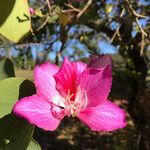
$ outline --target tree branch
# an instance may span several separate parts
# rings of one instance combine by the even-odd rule
[[[38,31],[42,29],[47,23],[49,19],[50,16],[47,16],[44,22],[40,25],[36,31]]]
[[[49,1],[50,0],[46,0],[49,10],[49,13],[51,16],[52,12],[51,9],[52,11],[51,5]]]
[[[78,20],[82,15],[88,8],[92,3],[92,0],[88,0],[88,1],[83,9],[78,13],[77,18]]]
[[[131,3],[127,0],[125,0],[125,1],[127,5],[126,5],[133,15],[137,17],[138,18],[148,18],[148,17],[137,13],[132,7]]]
[[[130,11],[131,12],[134,17],[135,15],[135,20],[137,24],[137,26],[138,26],[140,30],[142,35],[141,46],[140,54],[143,55],[144,47],[144,41],[145,37],[149,36],[148,35],[141,26],[139,22],[138,18],[146,18],[148,17],[137,13],[136,12],[132,7],[132,6],[128,0],[124,1],[127,3],[127,6]]]
[[[58,65],[59,63],[59,59],[61,56],[64,49],[67,38],[67,34],[65,33],[67,33],[65,27],[61,26],[60,40],[62,44],[60,49],[56,56],[55,60],[55,64]]]
[[[81,10],[77,8],[75,8],[70,2],[69,4],[65,3],[65,5],[71,9],[73,11],[80,12]]]
[[[117,34],[118,36],[119,34],[120,25],[116,30],[110,41],[112,43],[114,40]],[[125,12],[125,9],[123,9],[119,17],[122,18]]]

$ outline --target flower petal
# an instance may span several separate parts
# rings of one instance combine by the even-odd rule
[[[112,75],[111,64],[109,63],[105,66],[99,64],[97,66],[95,61],[99,62],[98,61],[100,60],[95,59],[94,63],[90,65],[90,66],[87,70],[82,73],[78,81],[78,86],[79,84],[80,88],[86,92],[88,100],[88,106],[96,106],[98,105],[105,100],[106,100],[110,91],[112,83]],[[103,60],[104,62],[104,59]],[[98,67],[99,66],[101,67]]]
[[[85,108],[82,112],[81,111],[78,117],[80,119],[88,125],[91,129],[91,130],[96,131],[112,131],[117,129],[122,128],[126,126],[125,115],[126,117],[124,110],[120,109],[116,104],[111,102],[111,101],[108,100],[95,107],[89,107]]]
[[[15,105],[13,109],[13,113],[17,115],[17,116],[25,119],[30,122],[30,123],[35,125],[39,127],[45,129],[43,130],[48,130],[52,131],[56,129],[58,126],[60,122],[64,115],[62,110],[58,107],[57,108],[55,107],[53,108],[51,104],[47,101],[40,97],[36,95],[32,95],[32,96],[24,98],[18,101]]]
[[[110,67],[108,67],[97,70],[93,69],[88,69],[83,73],[78,81],[78,86],[79,84],[80,88],[86,92],[88,100],[88,106],[96,106],[98,105],[105,100],[106,100],[110,91],[112,82],[112,76],[110,72],[111,72],[109,68]]]
[[[111,68],[112,64],[112,60],[110,56],[108,55],[102,55],[98,56],[91,56],[91,60],[89,64],[88,63],[88,67],[92,67],[97,69],[102,68],[108,66],[110,66]]]
[[[39,66],[36,66],[35,70],[34,68],[34,82],[37,90],[37,94],[41,96],[45,99],[49,101],[53,101],[52,100],[54,96],[59,97],[58,94],[58,93],[55,86],[56,86],[56,81],[55,83],[54,75],[58,72],[59,68],[59,67],[53,64],[51,64],[47,62],[48,63],[43,64]]]
[[[69,94],[72,95],[73,95],[72,98],[73,100],[75,97],[76,91],[76,87],[77,79],[84,70],[86,69],[87,65],[81,62],[70,62],[66,57],[64,61],[64,62],[61,68],[58,73],[57,73],[53,76],[55,76],[56,83],[56,87],[59,91],[62,96],[65,97]]]

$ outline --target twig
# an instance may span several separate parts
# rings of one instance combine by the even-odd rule
[[[132,7],[132,6],[128,0],[126,0],[127,5],[131,12],[135,17],[136,22],[142,34],[144,34],[144,36],[147,36],[147,34],[143,29],[140,24],[138,18],[147,18],[147,16],[144,16],[137,13],[135,11]]]
[[[60,56],[61,57],[63,49],[64,49],[65,43],[62,43],[62,45],[59,52],[57,54],[55,60],[55,64],[58,65],[59,61]]]
[[[117,34],[118,36],[119,34],[120,25],[116,30],[112,37],[110,41],[112,43],[114,40]],[[122,18],[125,12],[125,9],[123,9],[119,17],[120,18]]]
[[[145,37],[143,33],[142,36],[141,45],[140,56],[144,55],[143,54],[144,50],[144,45],[145,47],[144,41]]]
[[[141,46],[140,55],[143,55],[144,47],[144,41],[145,37],[149,36],[148,35],[141,26],[139,22],[138,18],[146,18],[148,17],[137,13],[136,12],[132,7],[132,6],[129,1],[129,0],[124,1],[127,3],[127,6],[130,11],[131,12],[134,17],[135,15],[135,20],[137,24],[137,26],[138,26],[140,30],[142,35]]]
[[[56,56],[55,60],[55,64],[58,65],[59,61],[59,59],[61,56],[64,49],[67,38],[66,35],[67,37],[66,32],[66,31],[65,27],[61,26],[61,28],[60,33],[61,31],[60,36],[60,40],[62,44],[60,49]],[[69,29],[68,30],[69,32]]]
[[[38,31],[42,29],[47,23],[49,19],[49,16],[47,16],[45,21],[42,23],[40,27],[37,27],[39,28],[35,31]]]
[[[80,12],[81,10],[77,8],[75,8],[70,2],[69,4],[65,3],[66,6],[70,8],[71,8],[72,11]]]
[[[128,0],[124,1],[126,2],[129,9],[132,13],[133,15],[139,18],[148,18],[148,17],[137,13],[132,7],[132,6]]]
[[[72,11],[78,12],[77,17],[78,20],[82,15],[88,8],[92,3],[92,0],[88,0],[88,1],[85,6],[85,8],[84,6],[82,10],[81,10],[77,8],[76,8],[70,3],[67,4],[67,3],[64,4],[71,9],[68,10],[63,10],[63,12],[74,12]]]
[[[32,35],[34,36],[35,34],[31,26],[30,30]]]
[[[114,40],[117,34],[118,36],[120,27],[120,25],[116,30],[111,39],[110,38],[110,42],[111,44]]]
[[[76,12],[80,12],[72,9],[67,9],[69,10],[64,10],[60,11],[63,13]]]
[[[139,22],[138,18],[135,19],[138,26],[142,34],[147,37],[147,33],[144,31]]]
[[[138,26],[141,31],[142,34],[144,34],[144,36],[147,36],[147,34],[143,29],[140,24],[138,18],[147,18],[147,16],[144,16],[140,14],[136,13],[136,12],[132,7],[132,6],[128,0],[126,0],[127,5],[132,14],[135,16],[135,19]]]
[[[59,61],[59,59],[61,56],[63,50],[65,46],[65,42],[62,42],[62,44],[60,50],[57,54],[55,60],[55,64],[58,65]]]
[[[35,10],[38,11],[39,11],[43,9],[44,7],[45,9],[46,3],[43,3],[45,4],[37,9]]]
[[[137,141],[136,150],[139,150],[139,146],[141,138],[141,133],[138,137]]]
[[[78,20],[82,15],[88,8],[92,3],[92,0],[88,0],[88,1],[83,9],[78,13],[77,18]]]
[[[49,1],[50,0],[46,0],[49,10],[49,14],[51,15],[52,13],[51,9],[52,11],[51,6],[51,5]]]

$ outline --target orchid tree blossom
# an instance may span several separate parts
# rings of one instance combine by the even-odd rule
[[[29,7],[29,11],[31,15],[34,15],[35,14],[35,10],[31,7]]]
[[[112,82],[112,61],[110,55],[104,55],[102,56],[93,56],[90,63],[88,65],[80,61],[76,62],[71,62],[66,58],[60,68],[57,66],[48,62],[39,66],[36,66],[34,72],[34,82],[36,87],[37,93],[31,96],[23,98],[14,105],[13,112],[15,114],[19,117],[26,119],[28,122],[46,130],[52,131],[56,129],[62,120],[65,116],[70,117],[77,117],[88,126],[91,130],[96,131],[112,131],[126,126],[125,111],[117,106],[116,104],[107,99],[111,88]]]

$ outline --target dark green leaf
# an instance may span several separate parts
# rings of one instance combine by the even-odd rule
[[[14,77],[15,75],[14,68],[13,64],[11,60],[7,58],[2,58],[4,59],[0,60],[0,80],[11,77]]]
[[[26,150],[27,147],[31,139],[34,127],[24,120],[18,118],[12,114],[10,114],[0,119],[0,149],[3,150]]]
[[[34,85],[31,81],[21,78],[10,78],[0,81],[0,107],[1,105],[0,114],[0,149],[5,150],[26,150],[27,147],[31,139],[34,127],[24,120],[18,118],[12,114],[8,114],[10,113],[15,102],[19,99],[26,96],[29,96],[35,93],[35,90]]]

